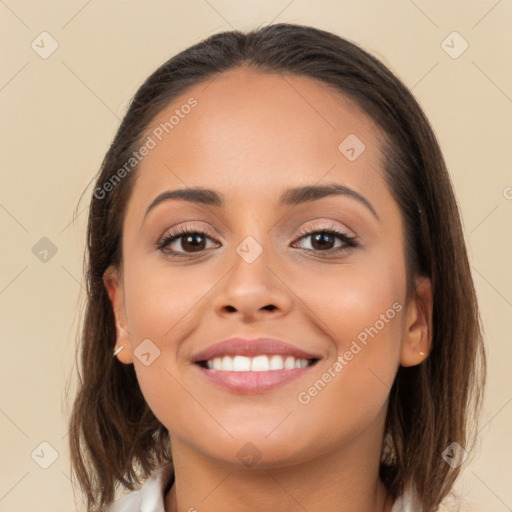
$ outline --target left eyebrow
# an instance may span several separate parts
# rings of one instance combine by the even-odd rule
[[[376,218],[379,219],[376,211],[370,202],[363,196],[354,190],[342,185],[334,183],[330,183],[322,186],[307,186],[294,188],[286,190],[281,196],[280,201],[280,205],[295,205],[311,201],[318,200],[325,197],[333,195],[344,195],[355,199],[367,207]]]
[[[317,186],[312,185],[287,189],[280,197],[279,202],[280,206],[289,205],[295,205],[318,200],[331,195],[341,195],[350,197],[358,201],[365,206],[378,219],[378,215],[371,203],[363,196],[354,190],[342,185],[334,183],[330,183],[325,185]],[[195,203],[218,207],[222,207],[224,203],[222,194],[210,189],[196,187],[169,191],[165,191],[157,196],[148,207],[143,218],[145,219],[149,212],[162,202],[170,200],[183,200]]]

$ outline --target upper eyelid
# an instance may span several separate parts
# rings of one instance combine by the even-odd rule
[[[293,244],[315,233],[322,232],[331,232],[337,237],[342,240],[345,238],[345,243],[349,243],[348,239],[355,245],[360,245],[359,238],[356,234],[350,234],[343,228],[334,226],[331,221],[322,221],[326,224],[322,225],[313,226],[306,228],[301,228],[299,232],[293,239]],[[183,226],[174,227],[166,231],[162,236],[158,238],[157,245],[158,246],[162,245],[165,241],[166,238],[172,238],[172,243],[190,233],[201,233],[214,242],[218,243],[217,237],[211,233],[211,230],[203,227],[197,227],[193,225],[187,225]]]
[[[313,253],[320,257],[327,258],[333,256],[342,257],[344,254],[349,253],[353,250],[362,247],[358,237],[349,235],[339,228],[336,229],[326,226],[324,227],[316,227],[308,229],[305,233],[300,233],[294,238],[292,247],[316,233],[324,231],[329,232],[336,238],[342,242],[341,247],[331,249],[324,251],[316,249],[304,249],[308,253]],[[183,228],[175,228],[177,233],[169,233],[158,240],[156,244],[156,249],[166,257],[183,258],[187,259],[194,256],[201,257],[206,255],[216,248],[206,248],[196,253],[171,249],[166,249],[172,244],[184,237],[188,233],[202,231],[185,227]],[[216,238],[204,233],[206,237],[215,244],[219,243]]]
[[[347,236],[353,238],[358,238],[356,234],[352,229],[348,229],[344,227],[334,225],[332,220],[327,220],[319,221],[314,218],[311,222],[317,221],[319,225],[314,225],[306,228],[306,227],[301,228],[296,236],[301,237],[319,231],[328,231],[332,230],[341,232]],[[160,239],[170,235],[172,236],[174,232],[184,231],[185,233],[194,232],[202,232],[214,239],[218,236],[212,233],[212,228],[207,228],[203,226],[197,226],[194,224],[188,224],[182,225],[180,224],[164,231],[164,233],[158,238]]]
[[[319,225],[313,225],[309,227],[304,227],[299,230],[299,237],[302,233],[307,234],[311,234],[312,232],[323,231],[333,231],[340,232],[344,234],[349,237],[357,237],[356,233],[352,229],[342,226],[338,226],[334,224],[334,221],[328,220],[324,220],[322,221],[317,221]]]

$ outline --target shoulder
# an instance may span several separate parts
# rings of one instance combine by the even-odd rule
[[[391,511],[392,512],[424,512],[418,499],[415,486],[410,480],[405,485],[403,494],[396,499]],[[436,512],[450,512],[459,511],[460,507],[454,508],[455,497],[450,493],[439,506]]]
[[[102,508],[100,512],[164,512],[164,493],[170,478],[172,477],[173,468],[171,462],[157,469],[150,475],[141,488],[130,492],[117,500]]]
[[[409,481],[405,484],[403,494],[397,497],[393,506],[390,512],[420,512],[419,504],[416,495],[414,485]]]

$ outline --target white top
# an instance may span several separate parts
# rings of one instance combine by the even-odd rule
[[[154,471],[148,478],[142,487],[123,496],[116,501],[103,508],[100,512],[165,512],[164,505],[164,491],[171,475],[172,468],[172,464],[167,464]],[[398,497],[395,502],[391,512],[421,512],[421,508],[415,502],[411,486],[406,486],[404,494]]]

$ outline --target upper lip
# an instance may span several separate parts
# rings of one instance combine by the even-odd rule
[[[234,337],[216,343],[197,353],[192,358],[193,362],[207,361],[217,357],[243,355],[241,356],[252,357],[259,355],[275,355],[292,356],[298,359],[319,359],[320,355],[307,351],[303,350],[289,343],[279,339],[274,338],[262,337],[251,339],[238,337]]]

